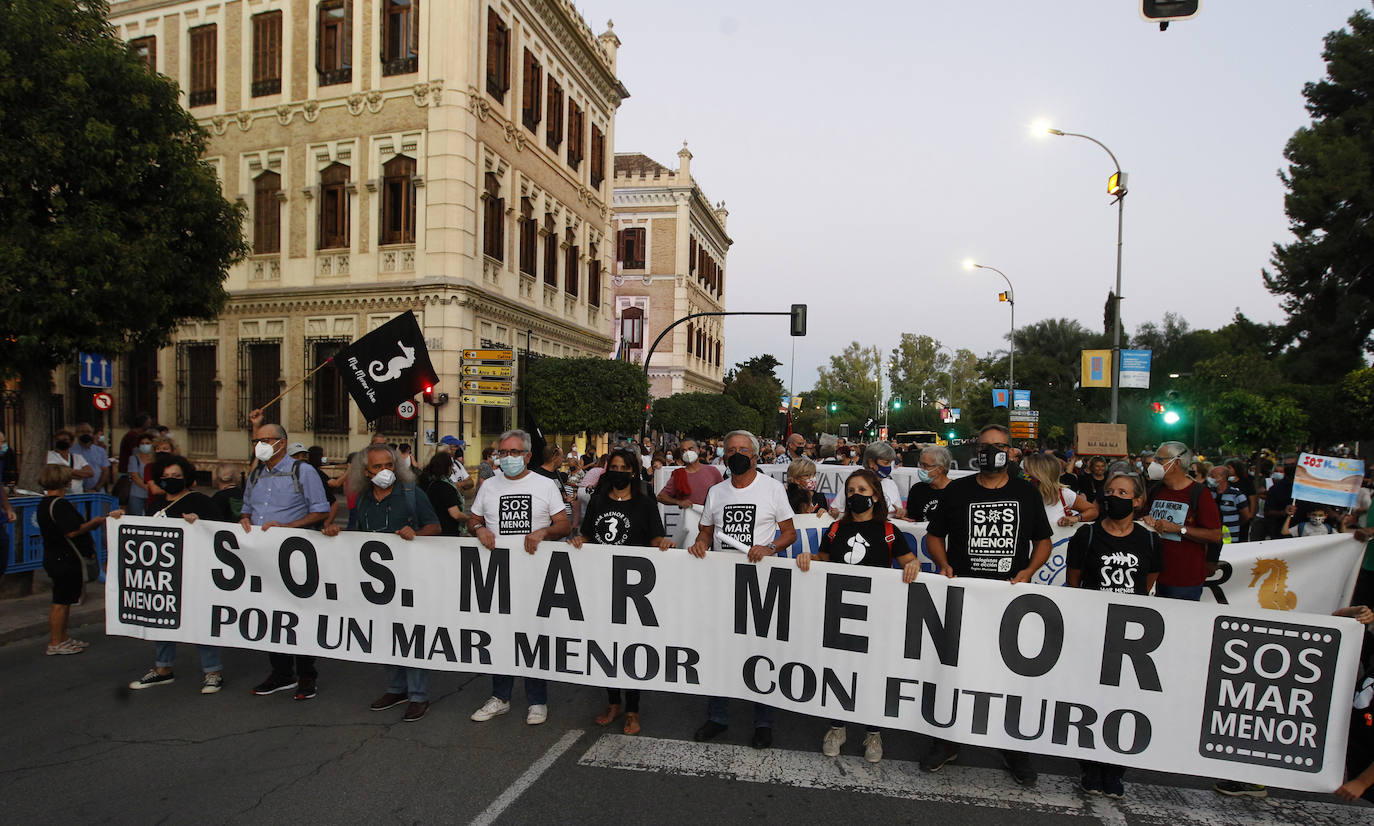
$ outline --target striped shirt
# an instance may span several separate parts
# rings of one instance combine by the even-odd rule
[[[1245,538],[1241,529],[1240,509],[1248,506],[1248,497],[1234,486],[1230,486],[1223,492],[1214,492],[1221,516],[1223,527],[1228,529],[1232,542],[1242,542]]]

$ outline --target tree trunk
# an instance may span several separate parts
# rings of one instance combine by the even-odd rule
[[[38,482],[38,475],[45,462],[51,440],[52,398],[51,370],[41,365],[29,365],[22,370],[20,376],[20,388],[24,421],[21,449],[22,463],[19,468],[18,487],[29,490],[42,492]]]

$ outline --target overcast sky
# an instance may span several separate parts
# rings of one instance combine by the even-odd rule
[[[852,339],[891,350],[902,332],[928,333],[947,345],[983,353],[1005,346],[1009,308],[995,299],[1003,284],[994,272],[961,270],[966,256],[1005,271],[1016,289],[1018,324],[1065,316],[1097,329],[1115,272],[1116,212],[1104,190],[1113,164],[1102,149],[1077,137],[1030,137],[1029,124],[1044,117],[1063,130],[1090,134],[1110,147],[1130,177],[1125,212],[1123,314],[1128,330],[1175,310],[1196,327],[1221,327],[1238,308],[1258,321],[1280,321],[1282,313],[1260,279],[1274,242],[1289,239],[1278,172],[1286,139],[1308,120],[1301,95],[1303,83],[1323,77],[1322,38],[1370,3],[1351,0],[1203,0],[1200,16],[1162,31],[1139,17],[1137,0],[958,0],[847,4],[762,0],[583,0],[578,7],[598,34],[612,17],[621,40],[619,75],[632,94],[617,114],[615,150],[642,152],[673,168],[684,137],[694,154],[692,173],[710,199],[726,201],[733,246],[727,259],[727,310],[786,310],[793,301],[810,304],[809,336],[796,340],[796,390],[810,389],[820,366]],[[731,318],[726,326],[726,365],[767,351],[780,359],[785,384],[792,359],[784,318]]]

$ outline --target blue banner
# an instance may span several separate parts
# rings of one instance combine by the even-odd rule
[[[998,389],[994,388],[992,392],[993,398],[993,407],[1008,407],[1008,393],[1007,389]]]
[[[1122,350],[1119,374],[1119,387],[1148,389],[1150,385],[1151,350]]]
[[[1013,406],[1017,409],[1030,409],[1030,390],[1022,390],[1018,389],[1013,391]]]

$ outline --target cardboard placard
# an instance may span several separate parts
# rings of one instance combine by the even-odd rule
[[[1077,423],[1076,428],[1076,456],[1127,456],[1129,452],[1127,444],[1127,426],[1123,424],[1091,423]]]

